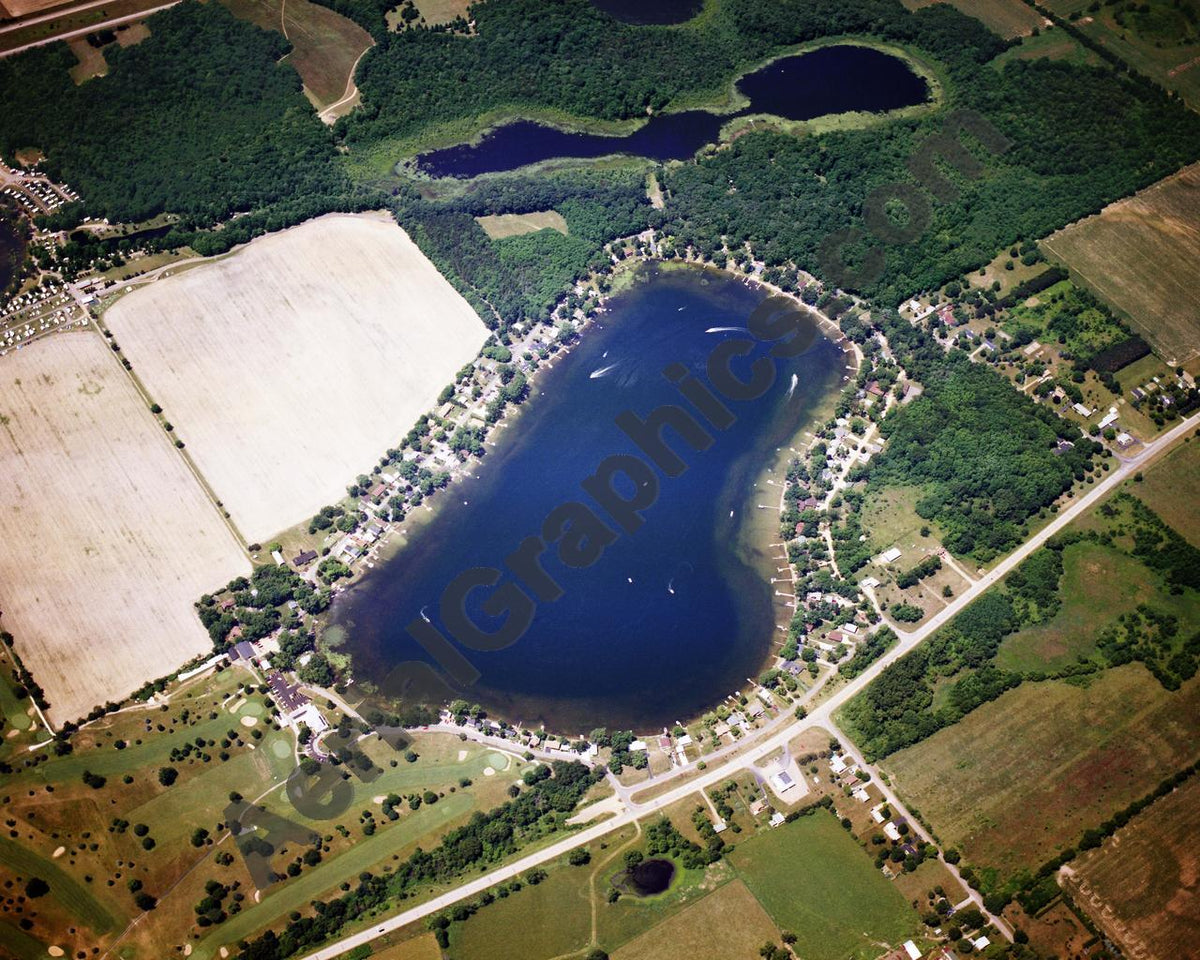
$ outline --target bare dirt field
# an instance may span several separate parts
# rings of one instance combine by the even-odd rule
[[[1182,363],[1200,352],[1200,290],[1193,281],[1195,264],[1200,261],[1200,164],[1194,164],[1132,197],[1111,205],[1100,213],[1067,227],[1042,242],[1050,254],[1066,263],[1074,276],[1128,316],[1151,345],[1170,364]]]
[[[319,111],[345,97],[352,77],[352,69],[364,51],[373,45],[373,39],[361,26],[328,8],[303,0],[224,0],[226,6],[237,16],[263,28],[281,33],[293,44],[293,50],[285,58],[295,67],[303,82],[306,94]]]
[[[1034,869],[1127,804],[1151,791],[1165,776],[1195,760],[1200,751],[1200,680],[1188,681],[1178,692],[1168,692],[1138,663],[1101,672],[1086,688],[1062,681],[1026,682],[916,745],[895,754],[882,764],[900,795],[922,813],[945,844],[957,847],[975,868],[995,868],[1003,878],[1022,868]]]
[[[99,336],[82,333],[55,335],[0,361],[0,461],[5,467],[6,503],[0,514],[0,597],[4,627],[14,635],[17,652],[47,693],[55,723],[76,719],[98,704],[121,697],[212,647],[191,606],[203,591],[249,569],[247,561],[226,526]]]
[[[1124,948],[1128,956],[1144,960],[1166,960],[1189,955],[1193,948],[1200,911],[1200,778],[1193,776],[1178,789],[1154,803],[1099,848],[1088,852],[1068,868],[1064,881],[1074,898],[1101,928]]]
[[[948,0],[952,5],[963,13],[979,20],[993,32],[1006,39],[1030,35],[1034,27],[1042,27],[1044,18],[1020,0]],[[904,6],[912,11],[944,0],[902,0]]]
[[[192,457],[246,538],[263,541],[337,499],[357,474],[367,471],[409,430],[459,368],[476,355],[488,332],[472,309],[387,214],[330,215],[257,240],[230,257],[155,281],[125,297],[108,310],[104,318],[154,399],[174,425]]]
[[[553,210],[549,210],[530,213],[493,215],[474,218],[492,240],[532,233],[547,228],[556,230],[564,235],[568,235],[568,226],[561,214]]]

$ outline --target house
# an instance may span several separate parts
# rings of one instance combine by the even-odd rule
[[[1116,440],[1117,444],[1123,449],[1132,445],[1135,441],[1133,437],[1125,431],[1117,435]]]
[[[899,559],[902,555],[902,551],[898,548],[893,547],[880,556],[880,562],[885,564],[892,563]]]
[[[1098,427],[1101,430],[1107,428],[1118,420],[1119,415],[1115,408],[1112,408],[1108,414],[1099,422]]]
[[[859,627],[856,623],[849,623],[843,624],[842,629],[845,633],[852,636],[858,633]]]
[[[769,823],[770,827],[777,827],[785,822],[785,818],[783,814],[777,811],[775,811],[770,818]]]
[[[976,951],[981,951],[991,944],[988,937],[982,935],[971,942]]]
[[[830,769],[835,774],[840,774],[846,769],[848,765],[844,757],[834,753],[830,758]]]
[[[628,749],[631,751],[640,751],[645,752],[648,748],[646,742],[643,740],[634,740],[629,745]]]
[[[872,819],[877,823],[883,824],[884,818],[882,811],[883,808],[886,804],[882,802],[878,804],[870,811]]]
[[[869,795],[865,789],[859,788],[853,792],[853,798],[863,803],[869,802]]]
[[[301,567],[310,563],[318,557],[317,551],[312,550],[305,550],[294,557],[293,564],[297,567]]]
[[[1090,417],[1093,411],[1091,410],[1081,403],[1077,402],[1072,405],[1074,410],[1081,416],[1086,417]]]
[[[863,588],[868,588],[873,589],[879,587],[882,583],[872,576],[868,576],[861,581],[860,584]]]
[[[890,839],[897,842],[901,839],[901,835],[895,823],[890,821],[884,825],[884,834]]]
[[[286,561],[281,551],[279,550],[273,550],[271,555],[276,564],[281,566],[286,565]]]
[[[921,951],[912,940],[904,942],[903,947],[910,960],[918,960],[921,956]]]
[[[309,701],[308,697],[300,692],[298,684],[289,684],[281,673],[275,671],[267,676],[268,685],[274,698],[282,713],[286,716],[292,715],[303,708]]]

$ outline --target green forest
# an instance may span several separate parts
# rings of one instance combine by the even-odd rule
[[[152,38],[132,47],[109,46],[110,75],[75,87],[68,71],[76,60],[64,44],[40,47],[16,57],[0,59],[0,90],[4,91],[0,122],[0,152],[10,158],[19,148],[36,147],[47,156],[43,168],[54,178],[69,183],[82,195],[87,214],[123,221],[139,221],[167,211],[182,214],[197,223],[210,223],[241,211],[264,210],[283,201],[294,203],[352,194],[352,186],[333,163],[335,143],[302,94],[300,79],[291,65],[277,63],[290,47],[282,37],[236,19],[221,5],[186,2],[152,17]]]

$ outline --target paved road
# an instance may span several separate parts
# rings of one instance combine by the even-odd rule
[[[803,719],[794,721],[743,747],[738,756],[727,763],[715,763],[713,754],[705,758],[707,769],[699,773],[693,763],[679,769],[675,776],[691,773],[698,775],[650,800],[626,803],[625,812],[469,882],[312,953],[304,960],[331,960],[354,948],[368,943],[385,932],[394,931],[561,856],[576,847],[589,844],[629,824],[728,778],[733,772],[751,766],[809,728],[837,729],[832,720],[835,712],[879,675],[886,667],[932,635],[990,587],[998,582],[1042,545],[1132,476],[1200,426],[1199,412],[1150,443],[1140,453],[1119,465],[1059,512],[1055,519],[973,584],[945,608],[916,630],[898,633],[900,641],[878,661],[815,708]],[[998,928],[1008,934],[1007,925]]]

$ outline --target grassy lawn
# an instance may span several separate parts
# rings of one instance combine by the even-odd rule
[[[687,957],[691,960],[725,960],[736,957],[753,957],[764,943],[770,941],[778,942],[779,932],[769,916],[742,880],[734,880],[628,943],[613,954],[613,960],[651,960],[671,956]]]
[[[1197,758],[1197,719],[1200,715],[1200,679],[1191,680],[1175,693],[1168,692],[1139,664],[1131,664],[1097,674],[1088,684],[1062,681],[1028,682],[973,711],[957,723],[888,758],[882,765],[902,797],[930,822],[943,844],[958,847],[988,885],[1002,881],[1021,869],[1034,869],[1064,847],[1075,845],[1081,833],[1152,789],[1164,776]]]
[[[41,960],[47,955],[46,946],[17,927],[6,922],[0,922],[0,953],[6,957],[11,955],[15,960]]]
[[[49,884],[54,899],[73,915],[99,935],[107,933],[116,927],[116,918],[108,906],[104,904],[81,882],[62,869],[51,860],[40,856],[26,847],[17,844],[6,836],[0,836],[0,863],[24,878],[39,877]]]
[[[1200,501],[1200,440],[1193,438],[1178,447],[1168,455],[1154,464],[1145,474],[1142,482],[1131,482],[1126,488],[1153,509],[1170,526],[1194,545],[1200,546],[1200,510],[1196,509]]]
[[[895,947],[918,932],[920,920],[900,893],[873,865],[869,857],[831,814],[820,811],[740,843],[730,857],[733,867],[779,927],[797,933],[796,953],[807,960],[844,960],[848,957],[867,959],[880,955],[883,942]]]
[[[1064,572],[1059,591],[1064,603],[1057,614],[1047,622],[1023,629],[1003,640],[996,661],[1001,668],[1022,672],[1058,670],[1079,660],[1089,659],[1096,651],[1096,635],[1100,629],[1142,604],[1158,599],[1157,607],[1170,598],[1164,593],[1160,599],[1160,578],[1140,562],[1111,547],[1090,543],[1078,543],[1064,551]]]
[[[375,866],[390,856],[473,809],[476,800],[466,793],[457,793],[443,799],[433,806],[424,806],[417,812],[376,832],[373,836],[359,838],[345,853],[269,891],[261,903],[252,905],[224,923],[195,946],[191,957],[203,960],[215,956],[222,945],[235,944],[293,910],[304,909],[310,902],[343,881],[352,881],[361,872]]]

